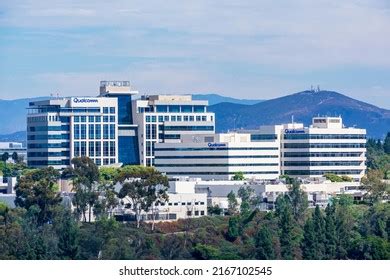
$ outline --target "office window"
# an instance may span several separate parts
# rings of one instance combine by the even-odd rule
[[[177,113],[180,112],[180,106],[178,105],[170,105],[169,108],[169,112]]]
[[[205,106],[197,105],[195,105],[194,108],[194,112],[198,113],[205,112]]]
[[[115,139],[115,124],[110,124],[110,139]]]
[[[94,126],[93,124],[89,124],[88,127],[89,140],[90,139],[94,139]]]
[[[80,127],[80,133],[81,139],[86,139],[86,132],[87,134],[86,129],[86,124],[81,124]]]
[[[109,143],[108,141],[104,141],[103,144],[103,156],[107,157],[108,155],[109,157]]]
[[[151,143],[152,142],[148,141],[147,140],[145,148],[146,150],[146,156],[150,156],[151,154]]]
[[[189,117],[188,116],[184,116],[183,119],[186,123],[187,122],[189,121]]]
[[[110,156],[114,157],[115,155],[115,149],[116,151],[115,146],[115,142],[114,141],[110,141]]]
[[[164,117],[162,116],[158,116],[158,120],[159,122],[163,122],[164,121]]]
[[[89,142],[89,157],[93,157],[95,154],[95,147],[94,142]]]
[[[180,122],[182,121],[182,116],[177,116],[177,121]]]
[[[101,156],[101,142],[97,142],[99,141],[95,142],[95,156]]]
[[[202,116],[202,121],[207,121],[207,117],[206,116]]]
[[[113,158],[110,159],[110,164],[114,164],[115,163],[115,159]]]
[[[185,112],[188,113],[192,112],[192,106],[188,105],[182,105],[181,108],[181,112]]]
[[[187,203],[183,202],[180,204],[185,206],[186,204]]]
[[[75,124],[74,127],[74,139],[80,139],[80,126],[79,124]]]
[[[115,116],[110,116],[110,122],[115,122]]]
[[[103,161],[103,165],[108,165],[109,163],[109,159],[108,158],[104,158]]]
[[[77,122],[75,123],[80,122],[80,117],[78,116],[74,116],[74,122]]]
[[[189,121],[193,122],[194,120],[194,116],[190,116],[189,119]]]
[[[95,163],[97,166],[101,166],[101,159],[97,159],[96,158]]]
[[[156,136],[156,125],[154,124],[152,125],[151,126],[151,135],[152,139],[157,139]]]
[[[151,137],[151,126],[150,124],[146,124],[145,131],[146,129],[145,133],[146,135],[146,139],[150,139]]]
[[[101,121],[101,116],[96,116],[95,118],[95,122],[96,122],[100,123]]]
[[[109,112],[110,110],[110,114],[115,114],[115,107],[110,107]]]
[[[76,141],[75,143],[74,141],[74,157],[79,157],[80,155],[80,142]]]
[[[151,122],[156,122],[156,116],[151,116]]]
[[[159,112],[168,112],[168,106],[166,105],[157,105],[156,107],[156,111]]]
[[[80,118],[80,122],[84,122],[85,124],[86,120],[86,116],[81,116]]]
[[[86,156],[86,142],[84,141],[81,142],[80,151],[80,155],[82,156]]]
[[[108,124],[104,124],[103,127],[103,139],[109,139],[109,126]]]
[[[109,108],[107,107],[103,107],[103,112],[104,114],[108,114],[109,112]]]
[[[103,121],[104,123],[108,123],[109,121],[109,117],[107,116],[103,116]]]
[[[192,212],[191,211],[187,211],[187,216],[192,216]]]
[[[205,215],[205,211],[202,211],[200,212],[202,217],[203,216]]]
[[[171,121],[174,122],[176,121],[176,116],[171,116]]]
[[[102,125],[99,124],[95,125],[95,139],[101,139],[101,126]]]
[[[169,116],[164,116],[164,121],[169,121]]]
[[[196,116],[196,121],[201,121],[201,116]]]
[[[88,119],[89,122],[94,122],[94,116],[89,116]]]
[[[150,116],[149,115],[145,117],[145,121],[148,122],[152,121],[151,120]]]
[[[194,214],[195,216],[199,216],[199,211],[195,211]]]

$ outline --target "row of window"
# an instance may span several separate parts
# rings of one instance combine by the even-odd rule
[[[201,201],[196,201],[194,202],[189,201],[185,202],[157,202],[156,201],[155,206],[166,206],[164,205],[173,206],[183,206],[200,205],[205,205],[205,202]]]
[[[276,155],[251,155],[247,156],[241,155],[235,156],[231,155],[225,156],[220,155],[210,156],[205,156],[207,155],[201,156],[179,156],[181,155],[175,156],[158,156],[160,155],[156,156],[156,159],[207,159],[211,158],[215,159],[236,158],[240,158],[244,159],[249,158],[277,158],[280,156]]]
[[[164,126],[165,131],[214,131],[214,126]]]
[[[101,139],[102,136],[101,131],[102,126],[99,124],[75,124],[74,127],[74,139],[87,139],[87,133],[88,133],[88,138],[91,139]],[[103,124],[103,139],[115,139],[116,131],[116,129],[115,124]],[[88,128],[88,132],[87,132],[87,128]]]
[[[84,123],[88,121],[90,123],[99,123],[103,120],[104,123],[109,123],[107,122],[115,123],[115,116],[78,116],[74,116],[74,122],[77,123]]]
[[[251,134],[251,140],[252,142],[268,140],[277,140],[277,135],[273,134]]]
[[[360,161],[292,161],[294,162],[289,161],[285,161],[284,164],[284,166],[359,166],[364,162]]]
[[[60,143],[38,143],[28,144],[28,148],[31,149],[39,149],[56,148],[69,148],[69,142],[62,142]]]
[[[364,134],[284,134],[284,139],[291,139],[295,140],[296,139],[366,139],[366,135]]]
[[[186,148],[157,148],[154,150],[159,151],[202,151],[219,150],[228,151],[226,150],[233,151],[241,151],[252,150],[256,151],[267,150],[278,150],[278,148],[276,147],[223,147],[215,146],[217,147],[210,146],[212,147],[206,147]]]
[[[75,141],[74,144],[74,157],[84,156],[93,157],[99,157],[103,154],[104,157],[115,157],[116,155],[116,148],[115,141],[104,141],[102,146],[102,142],[98,141],[95,142],[93,141],[88,142],[88,150],[87,147],[87,142],[85,141]]]
[[[70,138],[70,134],[51,134],[47,135],[47,134],[45,135],[28,135],[27,139],[30,140],[69,140]]]
[[[280,164],[276,163],[253,163],[243,164],[245,163],[237,164],[215,164],[211,163],[201,164],[183,164],[179,163],[175,164],[160,164],[156,163],[155,166],[158,167],[203,167],[225,167],[244,166],[277,166]]]
[[[284,146],[284,148],[365,148],[366,145],[362,143],[285,143]]]
[[[182,116],[178,115],[168,116],[169,115],[161,116],[163,115],[157,116],[151,116],[147,115],[146,117],[145,115],[145,121],[154,123],[155,122],[158,120],[158,122],[169,122],[167,121],[176,122],[183,122],[181,121],[187,122],[191,122],[195,121],[200,122],[206,122],[207,120],[207,116],[203,115],[189,116],[188,115]],[[211,122],[213,117],[211,115]]]
[[[167,175],[234,175],[237,173],[235,172],[166,172]],[[279,172],[277,171],[255,171],[253,172],[243,172],[245,176],[245,174],[255,174],[253,175],[260,174],[279,174]]]
[[[37,157],[69,157],[69,151],[62,151],[60,152],[30,152],[27,154],[28,158]]]
[[[284,157],[359,157],[363,156],[363,153],[357,152],[359,153],[337,152],[331,152],[313,153],[309,153],[291,152],[285,152],[284,155]]]
[[[157,105],[153,107],[145,108],[144,112],[161,112],[166,113],[164,112],[177,113],[199,113],[206,112],[206,106],[202,105]]]
[[[56,131],[69,131],[70,127],[69,125],[64,125],[60,126],[33,126],[29,127],[29,130],[32,132],[39,132]]]
[[[292,175],[296,176],[303,175],[323,175],[328,173],[332,173],[338,175],[358,175],[363,171],[359,170],[287,170],[283,173],[286,175]]]
[[[49,166],[62,165],[66,165],[64,166],[70,165],[70,161],[69,159],[63,160],[30,160],[29,158],[28,162],[28,166],[32,167],[37,166]]]

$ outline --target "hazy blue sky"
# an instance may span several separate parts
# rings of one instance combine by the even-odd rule
[[[229,0],[217,1],[208,0],[182,1],[82,0],[0,0],[0,98],[7,99],[47,95],[58,92],[62,95],[93,95],[98,92],[98,81],[109,79],[130,80],[134,87],[142,93],[217,93],[231,97],[268,99],[307,89],[318,83],[322,89],[335,90],[353,97],[390,109],[390,0],[297,0],[291,1],[273,0],[233,1]]]

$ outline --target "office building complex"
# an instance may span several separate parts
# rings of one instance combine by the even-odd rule
[[[133,123],[132,104],[132,99],[133,95],[138,94],[138,91],[131,90],[129,81],[102,81],[100,84],[100,96],[105,97],[116,98],[118,103],[117,123],[118,129],[118,158],[119,162],[125,165],[139,164],[138,140],[137,131],[137,125]]]
[[[292,124],[284,125],[280,132],[281,140],[281,172],[283,174],[295,177],[320,177],[327,173],[332,173],[340,176],[345,175],[359,181],[364,176],[366,168],[366,129],[350,128],[344,127],[342,121],[342,117],[316,117],[312,119],[312,125],[304,128],[303,124]]]
[[[31,102],[28,109],[27,126],[27,134],[28,166],[33,167],[43,167],[52,166],[58,169],[69,167],[71,158],[82,156],[87,156],[94,160],[97,165],[106,165],[113,164],[118,162],[118,128],[117,121],[118,113],[117,98],[95,97],[74,97]]]
[[[148,166],[154,165],[154,156],[156,143],[165,142],[177,142],[181,135],[195,135],[209,133],[214,133],[215,129],[215,124],[214,113],[207,112],[208,101],[198,100],[192,100],[192,96],[188,95],[177,96],[175,95],[154,95],[141,98],[143,99],[133,101],[133,122],[138,125],[138,136],[140,164]]]
[[[244,131],[229,134],[201,135],[188,137],[183,136],[174,143],[157,143],[156,148],[156,167],[170,177],[183,176],[197,177],[208,180],[212,179],[219,180],[231,179],[235,173],[241,171],[246,178],[264,180],[275,179],[282,175],[287,175],[293,177],[321,177],[328,172],[341,176],[345,175],[358,181],[364,176],[366,168],[365,157],[366,130],[362,129],[344,127],[340,117],[314,117],[310,127],[305,127],[300,123],[296,123],[272,126],[262,126],[258,130]]]
[[[108,165],[120,163],[126,165],[132,164],[153,165],[154,161],[154,145],[158,142],[176,140],[183,134],[193,134],[214,133],[215,126],[214,113],[207,112],[208,101],[192,100],[191,96],[156,95],[144,97],[140,100],[132,100],[137,91],[132,90],[128,81],[101,81],[100,86],[100,95],[96,97],[78,97],[60,98],[31,102],[27,115],[28,166],[37,167],[53,166],[59,170],[69,166],[72,157],[87,156],[94,160],[97,165]]]
[[[169,177],[182,176],[186,176],[202,178],[204,180],[229,180],[238,172],[243,172],[246,177],[268,180],[278,178],[280,174],[280,154],[279,149],[280,143],[274,132],[271,134],[261,134],[235,133],[217,134],[199,135],[195,136],[187,135],[183,135],[180,142],[164,143],[160,143],[156,145],[155,154],[156,158],[155,165],[160,171],[165,172]]]

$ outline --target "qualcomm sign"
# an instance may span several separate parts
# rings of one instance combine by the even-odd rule
[[[225,147],[226,147],[226,144],[222,143],[208,143],[208,147],[212,148]]]
[[[305,131],[301,129],[285,129],[284,133],[286,134],[301,133],[305,133]]]
[[[98,99],[86,98],[73,98],[73,102],[76,103],[98,103]]]

